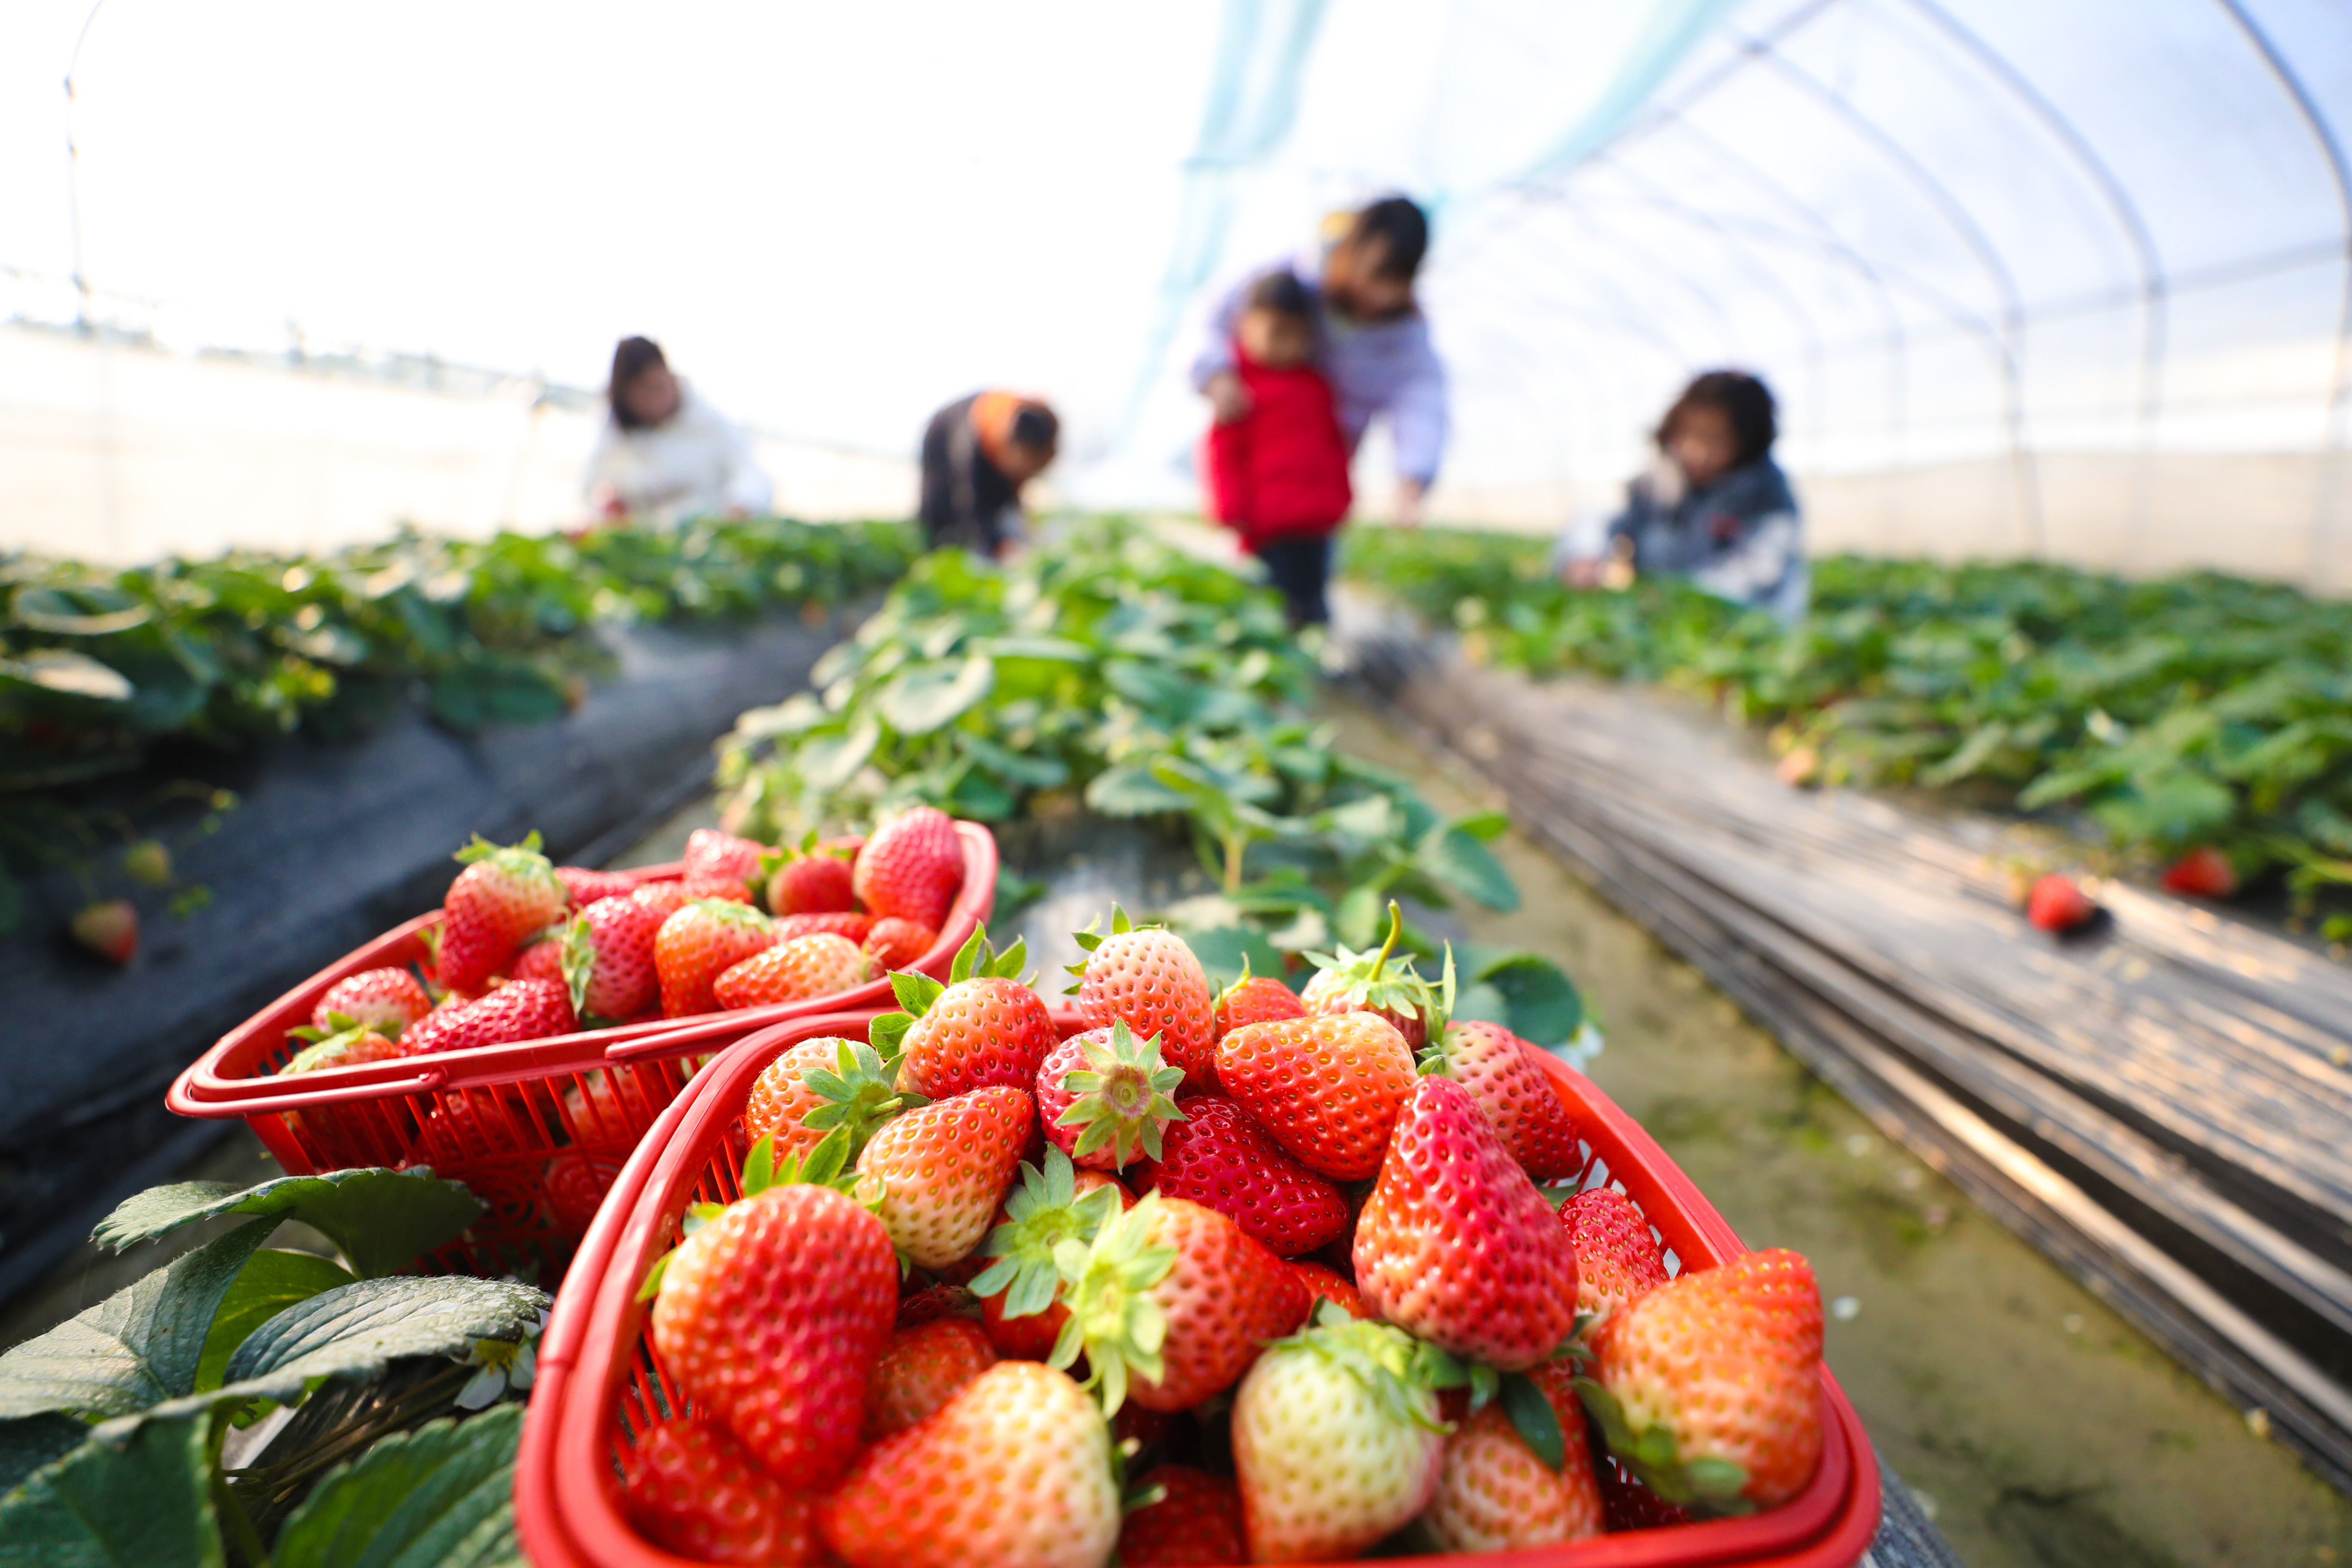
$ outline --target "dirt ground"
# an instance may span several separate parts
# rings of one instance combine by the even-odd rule
[[[1513,942],[1553,957],[1580,985],[1608,1042],[1591,1076],[1656,1137],[1751,1247],[1792,1247],[1812,1260],[1830,1306],[1826,1356],[1882,1451],[1971,1568],[2172,1568],[2352,1563],[2352,1505],[2095,1299],[1875,1129],[1685,963],[1520,834],[1496,844],[1525,900],[1517,915],[1463,910],[1461,922],[1476,941]],[[1475,796],[1469,780],[1433,777],[1426,752],[1363,709],[1338,700],[1328,707],[1351,752],[1417,776],[1434,804],[1457,809]]]

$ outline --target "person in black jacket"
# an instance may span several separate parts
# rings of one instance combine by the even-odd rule
[[[1022,539],[1021,489],[1055,459],[1058,441],[1058,421],[1052,409],[1041,401],[998,390],[969,395],[940,410],[929,423],[920,447],[921,493],[919,511],[929,549],[953,545],[992,558],[1003,558]]]

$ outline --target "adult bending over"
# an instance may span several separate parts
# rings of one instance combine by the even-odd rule
[[[750,515],[769,510],[772,497],[771,480],[753,460],[741,432],[671,372],[658,345],[645,337],[630,337],[616,345],[608,388],[609,417],[593,450],[585,484],[592,514],[605,521],[630,517],[667,528],[704,514]]]
[[[1661,461],[1628,485],[1626,506],[1610,523],[1601,557],[1573,555],[1564,537],[1559,560],[1561,578],[1575,586],[1618,586],[1640,574],[1683,577],[1720,599],[1769,610],[1787,621],[1803,616],[1811,587],[1798,502],[1784,475],[1769,454],[1777,434],[1773,398],[1761,380],[1739,371],[1716,371],[1696,377],[1669,409],[1655,432]]]
[[[1375,418],[1386,416],[1393,447],[1398,483],[1397,521],[1409,526],[1420,522],[1423,498],[1439,468],[1447,437],[1448,404],[1444,373],[1415,297],[1414,282],[1429,242],[1427,219],[1416,203],[1397,195],[1375,202],[1328,228],[1328,242],[1305,257],[1259,269],[1228,294],[1216,309],[1191,372],[1194,386],[1210,401],[1217,423],[1237,422],[1250,410],[1250,395],[1234,364],[1235,330],[1258,279],[1272,271],[1293,270],[1306,286],[1315,338],[1314,363],[1332,384],[1341,430],[1351,453]]]
[[[1044,402],[1003,391],[985,391],[964,397],[938,411],[928,425],[920,447],[921,489],[919,512],[929,549],[952,545],[992,558],[1005,557],[1023,537],[1021,491],[1025,484],[1054,461],[1058,443],[1058,417]]]

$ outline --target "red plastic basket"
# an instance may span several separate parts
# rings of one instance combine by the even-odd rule
[[[447,1271],[491,1274],[534,1267],[545,1279],[557,1276],[639,1140],[704,1059],[762,1029],[814,1014],[892,1005],[887,978],[825,998],[632,1025],[519,1044],[398,1058],[281,1079],[273,1075],[292,1057],[289,1030],[309,1023],[320,995],[349,973],[421,961],[438,912],[413,920],[314,975],[224,1037],[176,1079],[166,1100],[184,1117],[245,1120],[287,1172],[299,1174],[353,1166],[426,1166],[467,1184],[489,1207],[463,1239],[433,1254],[429,1265]],[[978,824],[958,823],[965,863],[963,885],[936,943],[913,967],[944,978],[957,951],[992,911],[997,860],[993,837]],[[681,868],[674,864],[630,873],[638,882],[676,879]]]
[[[624,1172],[583,1244],[543,1340],[518,1466],[515,1497],[523,1544],[537,1568],[683,1568],[686,1562],[646,1542],[633,1531],[621,1508],[618,1458],[635,1433],[668,1407],[661,1375],[643,1332],[648,1310],[635,1295],[649,1265],[678,1239],[680,1218],[689,1203],[733,1201],[745,1144],[739,1118],[755,1077],[790,1045],[828,1034],[861,1037],[871,1014],[809,1018],[763,1032],[726,1053],[664,1114]],[[1423,1560],[1534,1568],[1685,1568],[1704,1564],[1772,1564],[1781,1568],[1847,1568],[1865,1552],[1880,1520],[1879,1476],[1858,1415],[1824,1370],[1825,1452],[1813,1481],[1790,1503],[1760,1515],[1635,1532],[1515,1553]],[[1547,1058],[1556,1087],[1579,1120],[1589,1152],[1586,1184],[1614,1185],[1639,1205],[1668,1247],[1670,1267],[1714,1267],[1747,1250],[1725,1221],[1649,1136],[1585,1077]],[[1056,1022],[1066,1035],[1081,1027],[1072,1008],[1056,1007]]]

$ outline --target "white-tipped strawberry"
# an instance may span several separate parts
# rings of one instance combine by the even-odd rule
[[[1122,910],[1113,905],[1109,935],[1097,936],[1090,928],[1075,938],[1089,956],[1070,971],[1081,978],[1076,992],[1080,1015],[1090,1028],[1104,1028],[1122,1020],[1139,1036],[1158,1036],[1166,1061],[1182,1070],[1195,1091],[1213,1086],[1216,994],[1196,955],[1179,935],[1160,928],[1133,926]]]
[[[1412,967],[1409,955],[1397,952],[1402,929],[1400,906],[1392,900],[1389,906],[1390,923],[1384,942],[1377,951],[1356,952],[1340,945],[1333,954],[1307,954],[1319,970],[1302,991],[1301,998],[1308,1016],[1325,1016],[1354,1012],[1370,1012],[1386,1018],[1404,1037],[1409,1048],[1418,1052],[1426,1042],[1429,1019],[1440,1010],[1437,991]]]
[[[1162,1152],[1162,1129],[1187,1117],[1171,1097],[1185,1079],[1181,1068],[1163,1064],[1157,1035],[1139,1039],[1123,1021],[1070,1037],[1048,1054],[1037,1079],[1036,1100],[1046,1136],[1078,1165],[1096,1170],[1119,1170],[1139,1159],[1159,1160]]]

